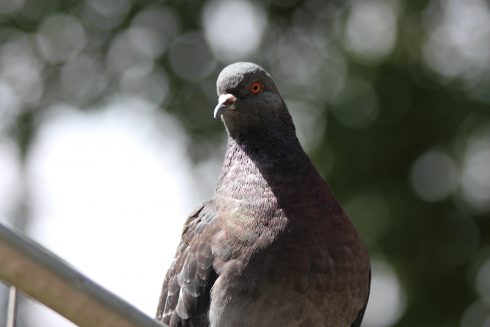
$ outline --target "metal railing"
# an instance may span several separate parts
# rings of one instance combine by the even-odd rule
[[[16,294],[16,288],[52,309],[81,327],[160,327],[164,326],[146,315],[136,308],[75,270],[75,269],[51,252],[17,231],[11,229],[0,223],[0,279],[11,285],[9,294],[8,319],[7,326],[11,327],[15,326]]]

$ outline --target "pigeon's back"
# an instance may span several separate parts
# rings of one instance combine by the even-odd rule
[[[269,75],[255,64],[241,63],[225,69],[218,80],[218,91],[221,95],[216,111],[224,121],[229,137],[222,171],[214,198],[197,209],[188,220],[174,262],[165,279],[157,318],[171,326],[360,326],[369,295],[370,267],[367,253],[354,227],[301,147],[296,137],[291,118]]]

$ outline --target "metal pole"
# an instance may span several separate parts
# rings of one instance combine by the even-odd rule
[[[7,313],[7,320],[6,327],[14,327],[16,326],[17,304],[17,289],[14,285],[10,285],[9,290],[8,304]]]
[[[8,228],[0,223],[0,279],[18,288],[28,295],[49,307],[81,327],[159,327],[163,326],[134,307],[81,274],[55,255],[38,244],[17,232]]]

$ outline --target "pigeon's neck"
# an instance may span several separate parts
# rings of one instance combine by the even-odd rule
[[[309,181],[321,181],[316,170],[300,145],[295,136],[291,138],[266,142],[262,140],[257,140],[252,137],[244,138],[238,138],[229,137],[221,176],[216,191],[215,200],[220,204],[230,209],[242,209],[252,214],[259,212],[265,215],[269,215],[282,206],[281,202],[286,203],[292,201],[296,202],[302,200],[298,197],[304,184],[318,189],[325,186],[321,185],[312,185]]]

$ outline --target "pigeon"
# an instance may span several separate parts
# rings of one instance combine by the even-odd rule
[[[222,169],[213,198],[199,205],[186,220],[175,258],[165,277],[157,311],[156,319],[172,327],[183,326],[204,327],[283,326],[360,326],[368,301],[370,286],[370,266],[368,254],[354,226],[335,198],[332,192],[300,145],[291,116],[271,76],[261,67],[253,63],[240,62],[224,67],[217,79],[218,102],[213,117],[222,119],[228,135],[227,146]]]

